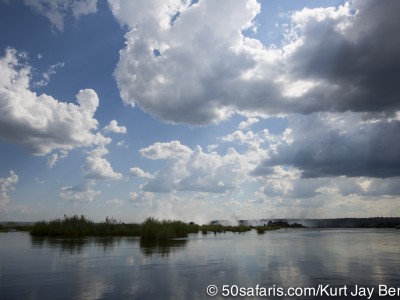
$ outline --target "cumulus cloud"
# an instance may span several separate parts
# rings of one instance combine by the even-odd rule
[[[262,186],[254,195],[263,206],[280,215],[307,217],[313,218],[316,214],[327,217],[348,216],[356,216],[363,217],[372,215],[378,213],[379,215],[390,213],[390,206],[392,209],[399,199],[400,194],[399,185],[399,177],[391,178],[344,177],[310,178],[290,178],[288,177],[280,178],[276,177],[264,178]]]
[[[278,178],[274,179],[267,179],[263,185],[262,190],[265,195],[269,197],[278,197],[288,199],[298,199],[313,198],[321,194],[321,192],[319,189],[323,188],[327,184],[327,180],[315,179],[289,178]]]
[[[259,191],[262,195],[261,199],[278,199],[283,203],[299,201],[304,204],[302,199],[313,199],[313,205],[317,205],[316,201],[322,201],[323,197],[344,197],[350,195],[367,199],[375,197],[395,197],[400,195],[397,187],[399,180],[399,159],[400,147],[397,142],[399,139],[398,120],[392,118],[377,120],[371,120],[362,113],[320,113],[309,116],[295,115],[286,117],[287,127],[280,133],[273,134],[266,128],[257,132],[237,129],[232,133],[222,137],[221,140],[234,145],[248,146],[242,152],[249,162],[249,166],[257,166],[246,174],[254,179],[262,187]]]
[[[53,168],[59,160],[67,157],[68,153],[68,152],[64,150],[60,150],[59,153],[55,153],[51,154],[48,158],[47,163],[50,168]]]
[[[216,1],[204,0],[193,5],[188,1],[154,1],[143,3],[139,1],[110,1],[112,10],[121,23],[128,25],[132,30],[126,34],[126,47],[120,51],[120,60],[115,70],[115,75],[123,101],[127,104],[138,104],[143,110],[168,122],[180,122],[194,124],[208,124],[226,119],[234,113],[263,116],[280,113],[344,112],[348,111],[392,114],[394,109],[399,109],[397,81],[400,62],[397,54],[400,50],[400,45],[397,33],[400,4],[396,2],[353,1],[337,8],[304,9],[293,13],[282,46],[264,44],[259,40],[244,35],[243,30],[254,27],[255,18],[259,12],[261,5],[254,0]]]
[[[137,193],[135,192],[130,192],[130,196],[129,198],[132,203],[137,207],[149,207],[153,205],[154,194],[151,192],[145,191],[141,191]]]
[[[238,129],[240,130],[244,130],[248,129],[254,124],[258,123],[260,119],[252,117],[250,118],[249,118],[245,121],[243,121],[239,124]]]
[[[385,201],[398,198],[400,194],[399,185],[399,160],[400,146],[398,142],[399,138],[399,121],[395,119],[375,120],[365,119],[363,114],[347,112],[343,114],[321,113],[310,116],[288,116],[288,128],[281,134],[273,134],[263,135],[264,130],[255,133],[251,131],[251,138],[244,138],[244,133],[232,135],[227,135],[233,143],[250,143],[260,136],[266,136],[262,145],[266,155],[248,175],[253,176],[261,187],[255,195],[265,203],[269,202],[281,205],[305,208],[309,205],[328,208],[330,204],[324,200],[329,199],[335,203],[341,199],[348,197],[358,201],[370,199]],[[363,208],[365,204],[360,202],[355,207]]]
[[[211,144],[207,146],[207,150],[208,152],[212,152],[216,150],[218,147],[218,145],[216,144]]]
[[[232,212],[239,211],[254,215],[270,215],[272,211],[279,217],[285,216],[312,217],[315,213],[330,217],[341,215],[352,216],[368,216],[366,200],[379,200],[377,207],[381,208],[391,203],[400,196],[397,169],[399,148],[396,141],[400,140],[398,136],[398,120],[392,118],[372,120],[361,113],[318,113],[310,116],[298,115],[286,116],[287,127],[280,132],[271,133],[267,128],[254,131],[241,123],[234,132],[219,139],[229,148],[224,155],[213,152],[214,146],[205,152],[198,146],[192,149],[177,141],[166,143],[156,143],[140,150],[143,158],[160,160],[158,171],[150,178],[141,177],[147,180],[141,187],[141,192],[132,194],[139,207],[156,207],[159,201],[145,201],[138,195],[143,192],[161,193],[156,197],[173,198],[195,192],[203,193],[212,197],[223,196]],[[135,169],[134,173],[146,175],[147,171]],[[248,196],[248,201],[238,200]],[[310,157],[311,161],[303,158]],[[172,200],[167,202],[174,205]]]
[[[84,165],[81,166],[81,170],[84,178],[83,182],[75,186],[67,186],[61,188],[60,196],[62,199],[70,201],[75,204],[93,202],[95,197],[101,194],[101,191],[93,189],[96,184],[97,180],[119,180],[122,178],[122,174],[114,171],[109,161],[103,157],[109,153],[105,146],[100,146],[89,152]],[[110,204],[122,204],[117,201],[113,201],[106,203]]]
[[[186,146],[181,144],[180,141],[172,141],[167,143],[162,143],[158,142],[148,147],[141,149],[140,153],[143,157],[154,160],[160,159],[177,158],[183,158],[187,157],[192,152],[190,148]]]
[[[180,190],[185,190],[205,192],[215,192],[220,193],[238,187],[246,178],[246,160],[241,157],[233,148],[229,148],[225,155],[221,156],[214,152],[205,154],[200,146],[196,146],[186,164],[187,175],[181,179],[177,183]]]
[[[71,201],[71,202],[76,204],[83,203],[88,203],[93,202],[94,198],[99,195],[101,194],[101,192],[96,190],[92,189],[93,185],[95,185],[95,181],[93,180],[87,180],[82,183],[76,186],[70,186],[62,187],[60,194],[60,197],[65,200]]]
[[[64,29],[64,21],[67,17],[72,16],[76,19],[83,15],[86,15],[97,12],[97,0],[25,0],[25,4],[39,13],[48,19],[53,27],[61,31]]]
[[[0,139],[9,142],[21,145],[26,150],[35,155],[45,155],[57,150],[68,151],[77,147],[85,147],[95,145],[106,145],[112,140],[95,131],[98,127],[98,122],[93,116],[99,104],[99,100],[96,92],[90,89],[80,90],[76,97],[78,104],[62,102],[46,94],[38,95],[30,90],[30,77],[31,67],[24,62],[27,55],[10,48],[5,50],[5,55],[0,58],[0,67],[2,71],[0,75]]]
[[[11,170],[10,172],[10,176],[5,178],[0,178],[0,208],[3,208],[9,203],[10,199],[9,192],[13,190],[14,190],[14,185],[18,182],[19,178],[19,177],[15,172]]]
[[[150,173],[146,172],[141,169],[137,167],[134,167],[130,169],[130,174],[136,177],[142,178],[153,179],[154,177],[154,175]]]
[[[184,121],[202,124],[226,118],[226,114],[232,114],[232,109],[221,102],[221,96],[212,85],[219,86],[221,75],[226,82],[231,78],[235,78],[240,69],[237,63],[230,64],[236,57],[239,61],[239,65],[247,65],[252,63],[244,55],[233,53],[228,49],[233,45],[229,45],[230,40],[240,40],[240,30],[250,27],[252,18],[259,11],[259,6],[256,1],[251,1],[247,4],[242,1],[231,1],[224,7],[223,2],[203,1],[191,6],[189,2],[183,2],[187,6],[171,5],[159,0],[157,12],[153,14],[148,9],[140,10],[135,7],[138,2],[134,2],[123,10],[132,13],[136,10],[142,14],[141,18],[136,19],[132,17],[133,23],[127,23],[131,26],[138,25],[127,36],[127,47],[121,51],[120,60],[116,69],[115,74],[123,100],[126,104],[138,103],[141,108],[168,121],[178,122]],[[172,25],[169,19],[179,11],[180,15]],[[221,19],[219,13],[224,10],[226,18]],[[169,104],[163,105],[160,98],[164,98]],[[204,19],[207,15],[207,26],[204,26]],[[175,5],[182,2],[175,0]],[[154,56],[158,51],[160,55]],[[171,14],[171,8],[175,10]]]
[[[400,12],[400,5],[396,3],[369,1],[353,1],[354,14],[349,4],[336,10],[331,8],[323,9],[305,9],[293,15],[294,28],[299,36],[296,41],[300,41],[301,45],[292,52],[288,60],[291,73],[297,79],[319,83],[315,87],[306,92],[303,98],[309,99],[300,110],[306,112],[327,110],[328,111],[385,112],[389,113],[399,107],[399,95],[394,78],[399,76],[398,68],[400,61],[396,54],[400,48],[400,43],[395,33],[400,24],[395,15]]]
[[[99,147],[89,152],[89,155],[87,156],[85,164],[82,166],[82,170],[84,177],[92,179],[105,180],[118,180],[122,178],[122,174],[114,171],[109,161],[108,161],[103,157],[109,153],[105,147]]]
[[[229,190],[233,190],[247,179],[247,171],[254,167],[251,156],[242,155],[236,152],[234,148],[229,148],[224,155],[220,155],[215,152],[204,152],[200,146],[196,146],[193,150],[177,141],[166,143],[156,143],[146,148],[141,149],[140,152],[143,156],[149,159],[161,159],[166,161],[165,166],[150,178],[150,180],[142,186],[143,191],[160,192],[185,191],[195,191],[202,192],[223,193]],[[136,170],[135,173],[141,173]]]
[[[312,118],[301,116],[289,118],[289,126],[291,130],[291,138],[290,143],[284,142],[278,145],[275,153],[258,165],[254,172],[261,174],[268,171],[270,167],[278,165],[295,167],[301,171],[304,178],[311,178],[337,176],[358,177],[368,177],[383,178],[400,176],[400,120],[382,120],[376,121],[364,120],[360,114],[348,113],[346,114],[320,114]]]
[[[119,126],[117,121],[116,120],[112,120],[108,125],[104,127],[104,131],[109,132],[124,134],[128,133],[127,132],[127,128],[124,126]]]
[[[113,13],[120,22],[122,24],[133,28],[144,23],[149,25],[155,23],[154,25],[160,26],[163,28],[168,28],[176,14],[188,8],[191,4],[192,0],[184,0],[180,1],[172,0],[167,0],[163,1],[159,0],[147,1],[146,2],[140,1],[110,0],[108,2]]]

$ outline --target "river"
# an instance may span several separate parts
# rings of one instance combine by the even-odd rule
[[[195,234],[185,239],[159,244],[141,242],[139,238],[35,238],[24,232],[0,233],[0,299],[39,299],[194,299],[228,299],[237,294],[237,299],[353,299],[356,294],[361,299],[398,299],[397,294],[400,283],[400,230],[390,229],[292,229],[274,231],[259,235],[254,231],[245,233]],[[212,298],[206,293],[217,294]]]

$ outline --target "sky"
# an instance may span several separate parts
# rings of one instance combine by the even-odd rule
[[[223,220],[274,218],[315,218],[399,216],[400,212],[400,43],[400,1],[342,0],[293,1],[287,0],[153,0],[149,1],[129,0],[0,0],[0,221],[37,221],[78,214],[99,222],[109,217],[126,222],[139,222],[150,216],[203,223],[218,219]]]

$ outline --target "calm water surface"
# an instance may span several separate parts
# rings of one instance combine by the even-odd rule
[[[258,235],[254,231],[242,234],[227,233],[223,234],[193,235],[184,240],[177,240],[167,244],[155,244],[143,243],[137,238],[94,238],[76,239],[54,238],[32,238],[28,233],[14,232],[0,234],[0,299],[38,299],[42,300],[51,299],[227,299],[221,296],[222,285],[242,287],[254,287],[258,284],[263,287],[308,287],[328,284],[332,286],[348,286],[348,297],[337,297],[329,299],[353,299],[350,294],[356,284],[363,287],[374,287],[376,292],[380,284],[395,287],[400,286],[400,230],[378,229],[342,229],[322,230],[303,229],[299,230],[281,230]],[[206,287],[213,283],[220,289],[217,297],[209,297],[206,293]],[[275,299],[298,299],[301,297],[278,297]],[[385,299],[374,293],[373,299]],[[240,299],[254,299],[258,297],[236,297]]]

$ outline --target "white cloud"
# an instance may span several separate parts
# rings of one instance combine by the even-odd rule
[[[248,129],[254,124],[258,123],[260,119],[252,117],[250,118],[249,118],[245,121],[243,121],[239,124],[238,129],[240,130],[244,130]]]
[[[187,0],[180,1],[172,0],[163,0],[142,1],[128,0],[130,1],[122,0],[109,0],[108,2],[113,13],[122,24],[134,28],[139,25],[144,23],[148,24],[155,23],[154,25],[162,28],[166,28],[170,26],[171,20],[177,12],[187,9],[191,2]]]
[[[216,144],[211,144],[207,146],[207,150],[208,152],[212,152],[216,150],[218,147],[218,145]]]
[[[236,130],[236,131],[221,138],[223,141],[232,142],[237,141],[235,142],[243,143],[247,143],[253,141],[256,137],[253,131],[250,131],[244,132],[240,130]]]
[[[183,8],[180,1],[170,1],[177,5],[169,5],[164,2],[157,3],[158,8],[155,13],[150,13],[149,4],[142,9],[137,8],[137,1],[125,7],[123,17],[117,12],[117,18],[121,18],[134,29],[127,35],[127,47],[121,51],[120,59],[115,74],[123,100],[127,104],[138,103],[141,108],[168,121],[178,122],[184,121],[202,124],[209,122],[223,120],[234,112],[228,103],[221,103],[222,99],[220,93],[212,86],[203,86],[206,82],[210,83],[221,80],[229,84],[239,76],[241,67],[253,64],[246,56],[231,49],[241,40],[240,30],[251,27],[252,18],[256,15],[260,8],[256,1],[232,1],[226,2],[203,1],[189,7],[190,2],[184,2]],[[171,27],[169,20],[178,10],[181,14]],[[158,49],[162,55],[155,57],[153,49]],[[161,96],[169,102],[166,107],[161,101]],[[133,14],[130,22],[125,20],[129,14]],[[224,11],[224,18],[220,18],[220,11]],[[140,12],[141,17],[135,18],[135,13]],[[203,26],[206,18],[208,26]],[[227,88],[227,84],[223,84],[222,89]],[[203,77],[207,81],[201,83]]]
[[[154,194],[151,192],[144,191],[140,191],[139,193],[134,192],[130,192],[130,201],[137,207],[151,207],[153,204]]]
[[[52,26],[61,31],[64,29],[64,20],[71,15],[76,19],[83,15],[85,15],[97,12],[97,0],[25,0],[25,4],[44,16],[49,20]]]
[[[45,155],[57,150],[68,151],[78,147],[84,147],[96,145],[106,145],[112,140],[95,131],[98,127],[98,122],[93,116],[99,104],[99,100],[95,91],[90,89],[80,90],[76,97],[78,104],[62,102],[46,94],[38,95],[29,89],[31,67],[22,61],[27,55],[10,48],[5,51],[5,55],[0,58],[0,100],[0,139],[20,145],[29,152],[36,155]]]
[[[146,148],[140,149],[140,153],[143,157],[154,160],[159,159],[177,158],[176,159],[187,157],[192,152],[190,148],[186,146],[181,144],[180,141],[173,141],[166,143],[162,143],[158,142]]]
[[[56,69],[62,67],[64,67],[64,63],[58,63],[50,66],[48,70],[46,72],[42,73],[42,79],[39,81],[34,83],[34,86],[37,87],[43,87],[48,85],[50,81],[50,77],[54,74],[56,73]],[[38,58],[41,59],[41,55],[38,55]]]
[[[142,178],[153,179],[154,177],[154,175],[150,173],[146,172],[141,169],[137,167],[134,167],[130,169],[130,174],[136,177]]]
[[[242,156],[232,148],[228,149],[225,155],[221,156],[215,153],[204,153],[198,145],[193,151],[189,158],[185,163],[185,176],[182,178],[177,178],[176,185],[179,190],[184,190],[204,192],[211,192],[222,193],[236,188],[246,180],[246,173],[248,165],[246,158]]]
[[[81,184],[77,186],[70,186],[62,187],[60,194],[60,196],[62,199],[71,201],[73,203],[88,203],[93,202],[94,198],[102,193],[91,188],[95,184],[94,180],[87,180]]]
[[[127,148],[129,147],[128,143],[124,140],[122,140],[116,143],[117,147],[122,148],[128,149]]]
[[[263,116],[282,113],[308,113],[324,111],[340,112],[347,111],[371,112],[382,111],[390,113],[393,108],[399,108],[397,81],[399,60],[397,54],[400,48],[397,36],[399,3],[394,2],[389,5],[374,1],[353,1],[337,8],[303,9],[290,15],[291,20],[282,46],[264,44],[259,40],[243,35],[243,29],[251,28],[262,5],[253,0],[218,1],[204,0],[190,6],[190,2],[172,1],[110,1],[114,15],[132,30],[126,34],[126,47],[120,51],[120,60],[115,70],[115,75],[123,101],[127,104],[137,104],[145,111],[167,122],[198,124],[218,123],[236,113],[252,116]],[[171,17],[179,12],[179,16],[171,23]]]
[[[289,178],[275,178],[271,179],[266,179],[262,189],[264,194],[269,197],[277,197],[287,199],[299,199],[314,198],[322,193],[318,190],[328,184],[330,180],[315,179]]]
[[[232,205],[229,211],[239,213],[247,218],[251,215],[265,217],[310,217],[320,214],[325,217],[348,216],[368,216],[368,201],[373,201],[381,209],[399,199],[399,176],[395,173],[399,170],[397,136],[399,132],[397,119],[373,120],[360,113],[333,113],[320,113],[309,116],[299,115],[287,116],[285,122],[288,126],[277,133],[272,133],[266,128],[256,132],[243,125],[232,133],[220,138],[223,142],[232,146],[223,155],[212,151],[215,145],[205,152],[198,146],[192,149],[177,141],[166,143],[156,143],[139,151],[144,158],[160,160],[158,171],[141,186],[141,191],[157,192],[157,200],[152,201],[151,209],[160,208],[170,211],[176,204],[172,199],[186,195],[192,195],[198,192],[207,194],[211,199],[220,195],[226,200],[225,205]],[[142,207],[149,207],[149,202],[138,201]],[[131,197],[139,200],[139,192]],[[148,173],[141,169],[134,173]]]
[[[9,203],[10,199],[9,192],[13,190],[14,190],[14,185],[18,182],[19,178],[17,174],[15,174],[15,172],[11,170],[10,172],[10,176],[5,178],[0,178],[0,208],[5,208],[8,203]]]
[[[86,15],[97,12],[97,0],[75,0],[71,2],[71,8],[73,16],[76,18],[80,17],[82,15]]]
[[[109,132],[124,134],[127,133],[127,128],[124,126],[118,126],[118,122],[116,120],[112,120],[108,125],[104,127],[104,131]]]
[[[100,146],[89,152],[84,165],[81,166],[81,170],[85,179],[83,182],[76,186],[70,186],[62,187],[60,194],[60,197],[65,200],[69,200],[75,204],[80,203],[92,203],[95,197],[101,194],[101,191],[95,190],[92,188],[96,183],[97,180],[119,180],[122,178],[122,174],[114,171],[109,161],[102,157],[108,154],[108,150],[104,146]],[[119,204],[115,202],[108,204]]]
[[[122,174],[113,171],[111,164],[102,156],[108,155],[108,150],[104,147],[98,147],[90,152],[86,159],[86,161],[82,168],[83,173],[86,178],[104,180],[118,180],[122,178]]]
[[[333,217],[369,217],[372,215],[384,215],[389,216],[398,212],[397,204],[400,199],[399,178],[388,178],[384,179],[359,177],[353,178],[342,177],[320,178],[280,178],[277,176],[269,178],[264,178],[262,187],[254,194],[267,214],[272,214],[268,217],[284,217],[315,218],[315,216],[332,218]]]
[[[192,191],[222,193],[235,188],[247,180],[247,172],[255,167],[254,156],[237,153],[233,148],[229,148],[224,155],[220,155],[215,152],[205,153],[199,145],[192,150],[178,141],[174,141],[169,143],[156,143],[146,148],[140,150],[141,155],[149,159],[163,159],[166,163],[156,174],[146,183],[141,188],[146,191],[157,192],[188,191]]]
[[[66,158],[68,154],[68,152],[64,150],[60,150],[59,153],[55,153],[51,154],[48,158],[47,163],[50,168],[53,168],[57,162],[61,159]]]

